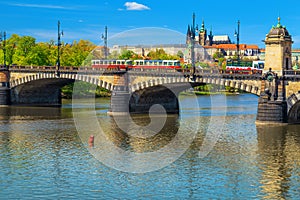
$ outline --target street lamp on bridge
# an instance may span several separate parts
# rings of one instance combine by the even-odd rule
[[[102,38],[104,41],[104,54],[106,60],[108,55],[107,38],[107,26],[105,26],[105,34],[103,35],[102,33]]]
[[[57,55],[57,59],[56,72],[56,76],[59,77],[60,75],[60,71],[59,73],[60,67],[60,52],[61,40],[61,36],[63,36],[63,31],[60,31],[60,21],[58,21],[58,41],[57,46],[58,46],[57,50],[58,48]]]
[[[198,30],[198,26],[195,27],[195,13],[193,13],[193,23],[192,23],[190,39],[191,43],[191,63],[192,67],[191,78],[193,82],[195,79],[195,74],[196,70],[195,65],[195,39],[196,33]]]
[[[239,48],[240,50],[239,41],[240,37],[239,39],[240,35],[240,20],[238,20],[237,24],[238,22],[238,27],[237,32],[235,29],[235,34],[234,35],[237,39],[237,60],[239,64],[240,61],[240,52]]]
[[[0,36],[0,42],[2,42],[3,56],[3,61],[4,59],[3,63],[3,67],[6,68],[6,33],[4,30],[3,34],[1,31]]]

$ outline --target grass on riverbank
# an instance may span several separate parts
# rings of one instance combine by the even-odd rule
[[[76,89],[77,90],[73,91],[74,85],[74,83],[65,86],[61,89],[62,97],[62,98],[67,99],[71,99],[74,94],[74,96],[83,97],[97,97],[95,98],[104,97],[109,97],[111,96],[111,92],[109,90],[102,88],[98,86],[95,89],[95,86],[88,83],[82,82],[78,82],[80,83],[76,83]]]
[[[223,91],[217,92],[201,91],[191,91],[187,92],[182,92],[179,94],[183,95],[187,95],[185,96],[192,95],[200,95],[198,96],[203,95],[221,95],[219,94],[226,95],[236,95],[240,94],[239,92],[235,92]]]

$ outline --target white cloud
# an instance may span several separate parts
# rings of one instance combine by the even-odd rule
[[[54,9],[68,9],[66,10],[76,9],[73,7],[62,6],[54,5],[38,4],[33,4],[17,3],[12,3],[8,4],[8,5],[20,7],[24,7],[39,8]]]
[[[126,10],[150,10],[150,9],[149,7],[142,4],[140,4],[136,2],[127,2],[123,5],[126,7]]]

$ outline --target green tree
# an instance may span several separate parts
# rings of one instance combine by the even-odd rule
[[[68,45],[63,45],[61,49],[61,65],[66,66],[80,66],[87,63],[89,62],[85,59],[89,59],[89,60],[93,57],[89,55],[96,46],[89,41],[85,40],[80,40],[79,42],[75,41],[71,44],[73,45],[67,44]]]
[[[147,56],[148,57],[151,59],[156,60],[166,60],[179,59],[179,57],[177,56],[173,56],[168,54],[162,49],[156,49],[155,51],[153,50],[148,53]]]
[[[35,38],[34,38],[30,36],[22,36],[24,37],[20,37],[17,42],[17,47],[13,56],[13,63],[15,63],[19,65],[27,65],[31,63],[27,57],[32,50],[35,46]]]
[[[177,55],[179,58],[183,58],[184,56],[184,55],[182,51],[178,51],[177,54]]]
[[[51,56],[49,56],[51,51],[48,47],[48,45],[44,43],[39,43],[35,45],[28,54],[25,59],[25,62],[30,65],[42,66],[45,65],[51,65],[49,58]]]
[[[13,57],[15,53],[17,46],[18,43],[20,39],[20,36],[16,35],[18,34],[14,34],[7,40],[6,49],[6,60],[8,65],[14,64],[13,63]]]
[[[213,54],[213,58],[216,60],[219,60],[220,58],[224,58],[224,54],[221,52],[218,51]]]
[[[120,54],[119,59],[131,59],[138,56],[137,55],[137,54],[130,50],[128,50],[124,49],[123,51],[122,49],[121,56]]]

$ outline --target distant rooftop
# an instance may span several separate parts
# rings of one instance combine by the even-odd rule
[[[230,41],[230,39],[228,35],[216,35],[214,36],[213,37],[213,42],[222,41]]]
[[[154,44],[156,45],[114,45],[113,48],[133,48],[131,47],[138,48],[162,48],[166,47],[165,48],[169,47],[170,49],[170,47],[181,48],[185,48],[188,46],[185,44],[158,44],[160,45]]]

